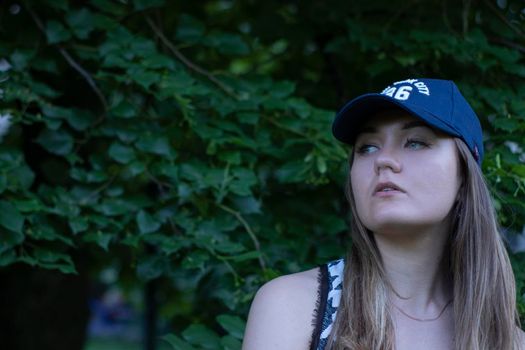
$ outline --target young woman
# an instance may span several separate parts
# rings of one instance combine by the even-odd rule
[[[278,278],[264,285],[258,292],[251,307],[243,346],[243,350],[294,349],[409,350],[413,349],[504,350],[525,348],[515,304],[515,283],[509,260],[498,231],[494,208],[481,171],[483,152],[481,127],[477,117],[452,81],[431,79],[411,79],[394,83],[378,94],[367,94],[350,101],[338,114],[333,125],[333,133],[338,140],[353,145],[347,194],[352,213],[352,247],[346,259],[334,261],[315,269]]]

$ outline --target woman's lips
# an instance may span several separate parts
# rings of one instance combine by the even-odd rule
[[[374,194],[375,197],[390,197],[395,195],[402,194],[403,192],[396,190],[392,190],[390,191],[379,191]]]
[[[380,182],[375,188],[374,192],[374,196],[385,197],[395,195],[400,193],[404,193],[404,191],[396,184],[392,182]]]

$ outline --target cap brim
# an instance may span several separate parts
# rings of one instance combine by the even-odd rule
[[[460,136],[460,134],[440,118],[435,117],[434,115],[422,108],[395,99],[389,96],[375,93],[360,96],[349,102],[338,112],[332,126],[332,131],[335,138],[342,142],[349,144],[353,144],[362,124],[368,120],[367,118],[385,111],[399,109],[403,110],[427,123],[431,126],[453,136]]]

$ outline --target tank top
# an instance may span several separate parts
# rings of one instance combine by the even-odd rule
[[[310,343],[310,350],[329,350],[325,349],[337,312],[340,301],[343,283],[344,259],[339,259],[320,266],[319,277],[319,285],[317,302],[313,320],[314,324],[314,330],[312,335],[312,339]]]

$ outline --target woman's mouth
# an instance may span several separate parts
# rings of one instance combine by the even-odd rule
[[[404,192],[400,187],[395,184],[391,182],[383,182],[378,184],[375,188],[374,196],[375,195],[382,196],[395,194],[398,193],[402,193]]]

